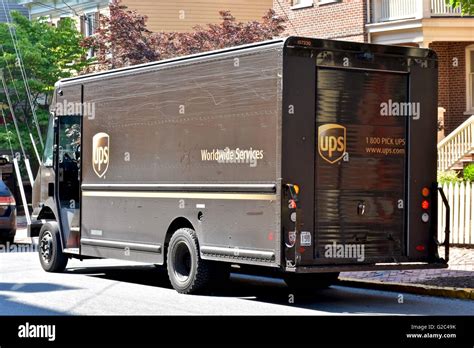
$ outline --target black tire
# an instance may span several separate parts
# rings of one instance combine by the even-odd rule
[[[43,225],[40,231],[38,248],[40,261],[42,267],[45,271],[59,273],[64,271],[68,262],[68,257],[63,252],[57,222],[48,222]]]
[[[199,252],[199,246],[196,234],[192,229],[186,228],[180,228],[173,234],[169,243],[167,255],[167,267],[169,279],[174,289],[178,292],[184,294],[189,294],[198,293],[204,290],[211,284],[212,278],[213,264],[209,261],[201,259]]]
[[[285,282],[290,289],[301,292],[310,292],[314,290],[324,289],[336,283],[339,275],[339,271],[334,273],[307,274],[289,274],[284,277]]]

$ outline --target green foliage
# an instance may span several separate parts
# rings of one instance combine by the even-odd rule
[[[86,51],[80,44],[83,38],[76,28],[74,21],[68,18],[62,19],[57,26],[53,26],[42,19],[32,21],[18,13],[12,11],[12,20],[10,27],[16,35],[17,46],[21,54],[39,123],[44,139],[49,113],[49,107],[55,82],[60,79],[73,76],[83,69],[89,62],[85,59]],[[22,141],[30,158],[35,158],[29,134],[28,126],[35,139],[39,152],[41,150],[31,110],[22,77],[19,63],[9,29],[9,24],[0,22],[0,66],[3,70],[15,114],[18,120]],[[20,150],[19,142],[15,130],[3,87],[0,90],[0,106],[4,111],[9,129],[9,134],[7,134],[2,119],[0,123],[0,149],[9,149],[8,139],[10,139],[15,150]]]
[[[446,3],[450,5],[453,8],[460,7],[463,14],[466,15],[474,15],[474,0],[446,0]]]
[[[470,164],[464,168],[463,173],[464,180],[467,181],[474,182],[474,164]]]
[[[446,183],[448,184],[451,183],[462,182],[462,178],[459,177],[457,172],[455,171],[448,171],[442,172],[444,171],[438,171],[437,175],[437,179],[438,183],[442,185]]]

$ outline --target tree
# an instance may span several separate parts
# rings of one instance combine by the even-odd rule
[[[82,45],[88,49],[94,49],[96,53],[96,64],[84,72],[88,72],[92,69],[99,70],[106,70],[112,68],[116,68],[194,53],[271,39],[280,35],[284,30],[284,19],[278,17],[270,9],[260,21],[252,21],[245,23],[236,21],[229,11],[220,11],[222,22],[218,24],[210,24],[206,26],[196,26],[192,32],[169,32],[151,33],[146,26],[147,18],[134,11],[127,10],[126,6],[120,4],[120,0],[114,0],[110,5],[110,16],[100,15],[100,29],[91,37],[84,39]]]
[[[209,24],[206,26],[198,26],[194,27],[194,31],[187,33],[176,32],[155,34],[156,39],[157,49],[161,58],[169,58],[182,55],[199,53],[200,52],[246,44],[260,41],[269,40],[279,36],[286,29],[283,25],[284,19],[276,16],[272,9],[263,16],[261,21],[237,22],[235,17],[231,15],[230,11],[219,11],[222,22],[218,24]]]
[[[474,15],[474,0],[446,0],[446,3],[450,5],[453,8],[459,7],[461,8],[461,12],[465,15]]]
[[[101,14],[99,20],[99,27],[94,35],[83,39],[81,45],[86,48],[94,50],[97,64],[89,66],[84,72],[89,72],[92,70],[105,70],[157,60],[159,57],[154,48],[155,46],[154,37],[151,32],[146,27],[146,23],[147,17],[139,14],[135,11],[127,10],[126,6],[120,4],[120,1],[115,0],[109,5],[110,15],[106,16]]]
[[[38,142],[32,116],[32,111],[29,103],[20,68],[20,63],[23,63],[32,97],[32,101],[35,107],[41,129],[44,130],[49,116],[49,106],[55,82],[60,79],[70,77],[76,74],[87,66],[89,62],[85,59],[86,51],[80,44],[82,36],[77,30],[73,20],[68,18],[62,19],[56,26],[52,26],[43,19],[31,21],[17,12],[11,12],[12,20],[10,24],[0,22],[0,69],[3,69],[14,111],[18,121],[23,143],[30,157],[34,155],[28,131],[28,125]],[[0,107],[4,110],[9,128],[9,134],[6,134],[4,125],[0,123],[0,148],[9,149],[8,139],[10,139],[14,148],[19,150],[19,142],[13,126],[11,113],[8,107],[3,87],[0,90]],[[15,43],[21,55],[21,62],[15,51],[12,33],[15,39]],[[38,150],[41,150],[37,141]]]

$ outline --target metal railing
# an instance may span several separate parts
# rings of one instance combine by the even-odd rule
[[[463,158],[471,154],[474,150],[474,114],[464,122],[446,137],[438,143],[437,147],[438,149],[438,170],[445,171],[450,169]]]
[[[453,9],[451,6],[447,5],[445,0],[431,0],[431,15],[434,16],[460,16],[461,14],[461,8],[457,7]]]
[[[445,0],[371,0],[371,22],[374,23],[394,21],[399,20],[416,18],[460,16],[462,15],[460,7],[453,8],[446,4]]]

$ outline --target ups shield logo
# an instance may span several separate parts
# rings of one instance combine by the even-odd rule
[[[101,132],[94,135],[93,140],[93,145],[92,149],[93,159],[92,157],[93,165],[93,169],[99,178],[103,177],[107,171],[109,164],[109,135]]]
[[[336,124],[326,124],[322,125],[318,128],[318,150],[320,155],[323,159],[331,164],[333,164],[342,159],[346,151],[346,127]]]

